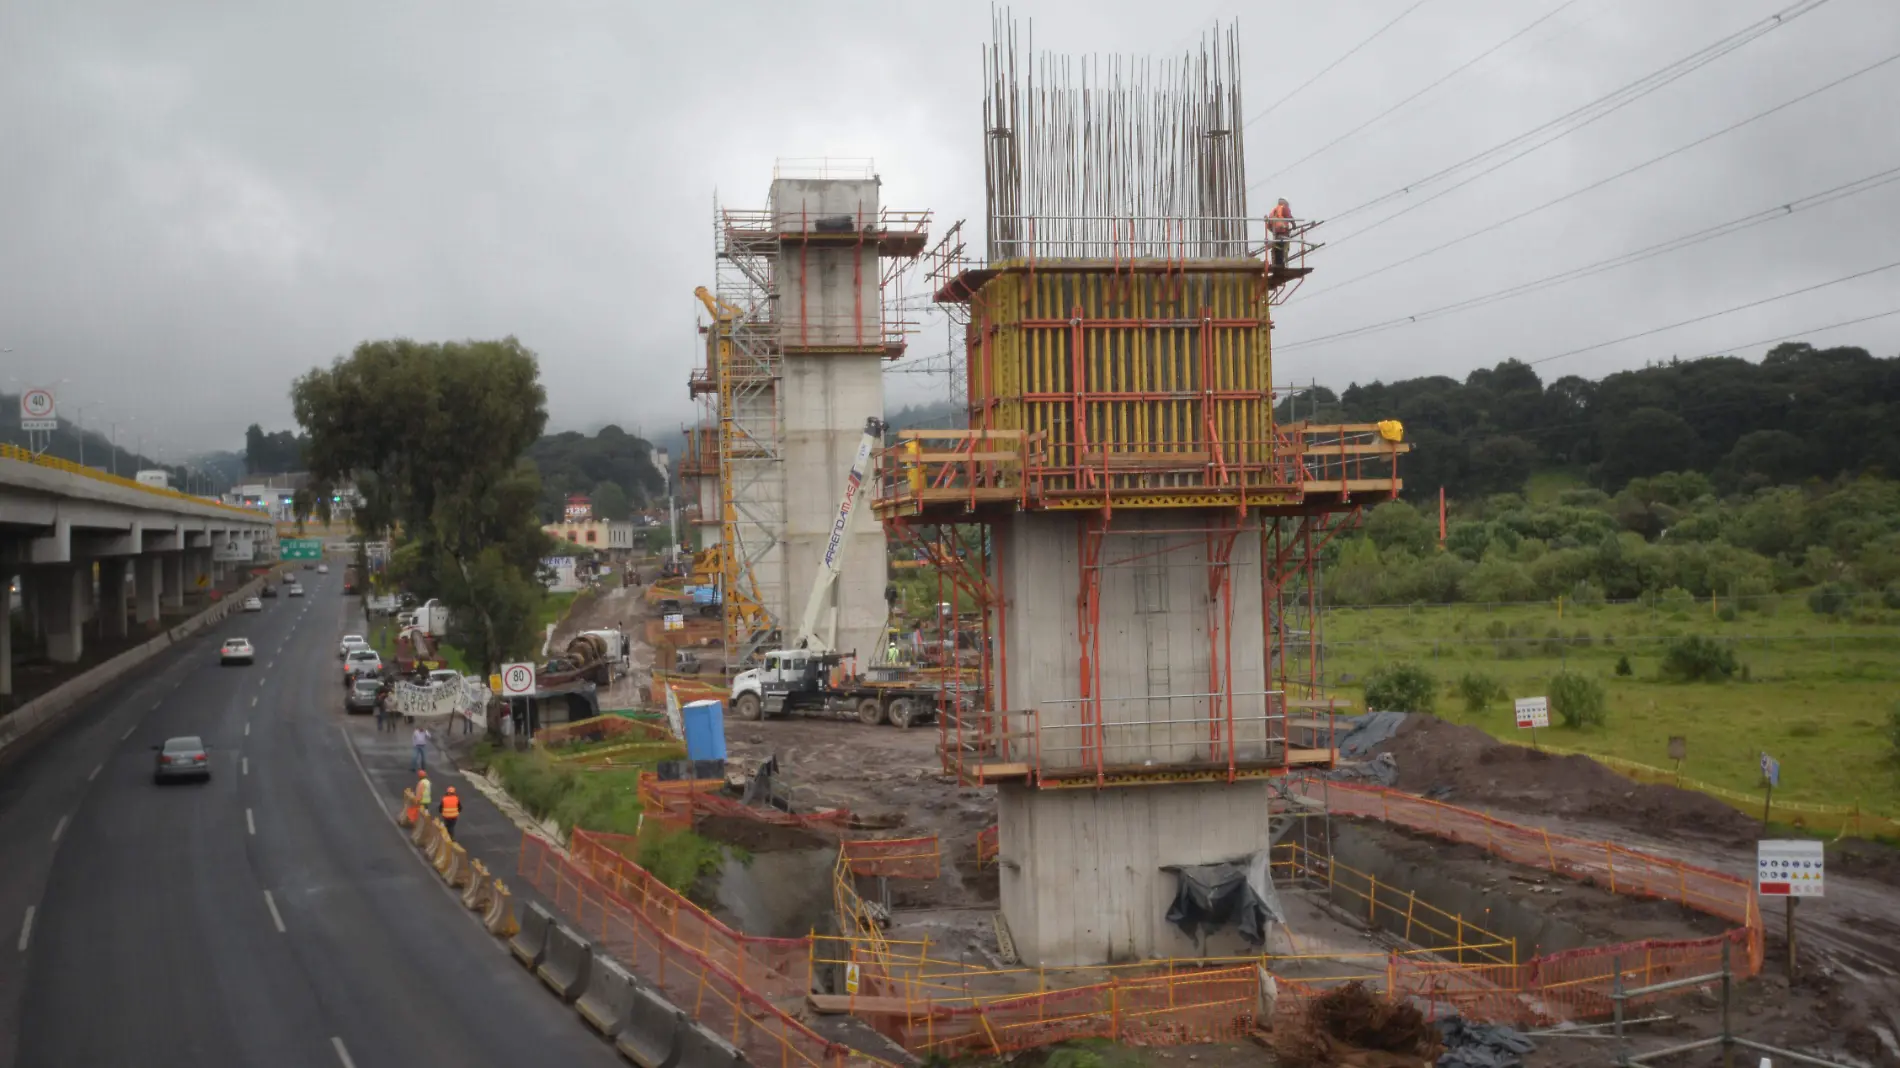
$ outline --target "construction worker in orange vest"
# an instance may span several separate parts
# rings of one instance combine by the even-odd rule
[[[460,801],[454,786],[447,786],[441,802],[440,815],[450,839],[454,840],[456,824],[459,817]]]
[[[1285,268],[1287,260],[1288,240],[1293,227],[1293,217],[1288,200],[1281,197],[1268,216],[1268,227],[1272,237],[1272,265],[1277,268]]]

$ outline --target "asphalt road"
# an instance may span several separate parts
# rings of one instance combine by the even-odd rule
[[[388,817],[343,726],[341,671],[334,652],[348,607],[337,577],[303,573],[307,597],[268,600],[263,614],[238,614],[160,656],[136,678],[100,694],[40,748],[0,773],[0,1066],[166,1065],[385,1066],[619,1065],[622,1061],[505,952],[425,865]],[[198,734],[212,745],[213,777],[207,784],[154,785],[152,745],[182,734]],[[260,656],[252,667],[219,667],[216,646],[230,634],[250,637]]]

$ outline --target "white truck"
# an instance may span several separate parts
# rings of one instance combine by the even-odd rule
[[[901,728],[924,722],[934,715],[942,695],[940,686],[911,682],[900,672],[878,667],[858,677],[840,678],[839,667],[846,657],[832,647],[833,633],[819,633],[825,599],[841,573],[843,546],[872,451],[881,440],[886,425],[876,417],[868,419],[839,504],[823,558],[796,635],[796,647],[766,652],[763,667],[742,671],[734,678],[730,696],[733,710],[743,720],[797,712],[857,719],[871,726],[887,721]]]
[[[137,484],[158,488],[167,489],[171,488],[169,472],[163,469],[146,469],[137,472],[135,477]]]

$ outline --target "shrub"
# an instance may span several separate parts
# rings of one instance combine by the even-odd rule
[[[1888,585],[1882,592],[1882,604],[1889,609],[1900,609],[1900,581]]]
[[[1572,587],[1569,596],[1572,603],[1579,606],[1592,606],[1604,604],[1605,596],[1603,589],[1590,581],[1586,579],[1578,582]]]
[[[1836,616],[1847,610],[1853,602],[1853,592],[1844,584],[1836,582],[1826,582],[1813,589],[1808,596],[1808,606],[1817,615]]]
[[[1731,649],[1713,639],[1700,635],[1692,635],[1670,642],[1665,651],[1661,672],[1665,678],[1681,682],[1704,681],[1721,681],[1733,677],[1737,669],[1737,662]]]
[[[1376,669],[1368,675],[1364,689],[1368,709],[1375,710],[1418,712],[1431,713],[1435,708],[1437,682],[1430,672],[1414,664],[1393,664]]]
[[[1787,732],[1788,736],[1794,738],[1810,738],[1817,737],[1824,732],[1821,726],[1811,721],[1805,721],[1792,725]]]
[[[1695,608],[1695,601],[1693,595],[1683,588],[1672,586],[1662,591],[1655,602],[1661,611],[1672,613],[1687,613]]]
[[[1463,701],[1466,712],[1475,715],[1483,712],[1494,703],[1504,700],[1509,696],[1504,687],[1493,677],[1478,672],[1467,672],[1457,680],[1456,688]]]
[[[1487,637],[1493,640],[1501,640],[1508,636],[1508,628],[1504,621],[1495,619],[1488,622],[1485,631]]]
[[[1620,677],[1627,677],[1631,675],[1633,670],[1627,654],[1622,654],[1619,658],[1615,666],[1615,674]]]
[[[723,862],[725,851],[719,844],[690,831],[650,832],[643,836],[636,858],[637,863],[669,887],[681,893],[688,893],[701,876],[717,871]]]
[[[1718,618],[1724,622],[1734,622],[1737,617],[1737,609],[1732,605],[1723,605],[1718,612]]]
[[[1548,685],[1548,698],[1551,708],[1559,717],[1564,727],[1576,729],[1588,726],[1600,726],[1607,721],[1606,698],[1603,687],[1596,681],[1576,672],[1561,672],[1551,678]]]

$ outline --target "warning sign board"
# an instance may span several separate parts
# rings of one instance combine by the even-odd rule
[[[1760,840],[1758,844],[1758,892],[1764,896],[1823,897],[1824,883],[1824,852],[1822,842],[1805,840]]]
[[[684,619],[683,614],[674,613],[676,614],[668,614],[663,617],[663,629],[669,631],[684,630]]]
[[[20,397],[20,424],[23,430],[36,431],[56,430],[58,426],[55,397],[50,390],[35,388],[23,391]]]
[[[1514,704],[1517,728],[1524,729],[1549,728],[1548,698],[1542,696],[1515,699]]]
[[[512,663],[503,666],[501,673],[501,691],[504,696],[527,696],[533,694],[535,687],[535,667],[529,663]]]

